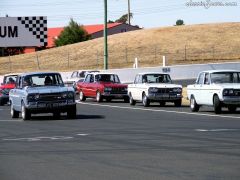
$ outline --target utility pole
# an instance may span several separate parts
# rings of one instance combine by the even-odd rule
[[[108,68],[108,49],[107,34],[108,36],[107,29],[107,0],[104,0],[104,69],[107,70]]]
[[[130,15],[131,15],[130,10],[130,0],[128,0],[128,24],[130,25],[131,24],[130,19],[131,18]]]

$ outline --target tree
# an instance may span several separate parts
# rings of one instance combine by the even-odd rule
[[[64,29],[61,33],[58,38],[54,40],[55,46],[61,46],[69,44],[71,44],[79,42],[86,41],[90,39],[90,36],[84,28],[84,27],[80,25],[71,18],[68,26],[64,28]]]
[[[128,19],[128,14],[125,14],[123,15],[118,19],[114,22],[123,23],[127,23]],[[130,19],[134,18],[133,17],[133,15],[131,12],[130,14]]]
[[[180,19],[179,18],[176,22],[176,26],[184,25],[184,21]]]

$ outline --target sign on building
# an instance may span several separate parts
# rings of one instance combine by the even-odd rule
[[[19,47],[38,46],[46,46],[47,44],[47,17],[43,16],[37,16],[35,17],[0,17],[0,47]]]

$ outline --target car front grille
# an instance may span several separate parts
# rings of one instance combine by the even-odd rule
[[[49,93],[47,94],[41,94],[39,95],[39,99],[37,100],[42,101],[49,101],[60,100],[64,98],[62,97],[61,93]]]
[[[9,95],[9,91],[12,89],[3,89],[2,92],[2,94],[7,95]]]
[[[173,88],[158,88],[157,94],[158,93],[164,94],[169,93],[173,93]]]
[[[112,94],[127,94],[127,92],[124,87],[114,88],[116,87],[112,88],[111,93]]]

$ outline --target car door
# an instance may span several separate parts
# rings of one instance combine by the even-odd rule
[[[89,92],[88,88],[90,81],[91,74],[88,74],[85,79],[83,83],[81,83],[82,85],[81,89],[82,89],[84,95],[88,97],[90,96],[90,92]]]
[[[201,89],[202,89],[201,92],[201,103],[204,104],[208,105],[212,105],[212,101],[214,90],[212,89],[210,83],[211,85],[210,80],[210,75],[208,72],[204,74],[204,78],[203,83]]]
[[[137,80],[136,89],[136,99],[140,101],[142,100],[142,95],[145,85],[145,83],[143,83],[143,76],[141,75],[140,74]]]
[[[198,105],[199,104],[203,104],[204,100],[203,95],[204,94],[203,91],[203,86],[205,73],[201,72],[203,73],[200,73],[197,80],[195,85],[194,86],[193,94],[194,94],[195,99]]]
[[[17,85],[16,87],[13,91],[13,96],[11,97],[13,97],[12,101],[14,102],[12,102],[14,105],[15,110],[20,111],[21,109],[21,104],[23,93],[23,88],[22,81],[24,77],[22,77],[20,76],[17,81]]]
[[[131,94],[133,98],[133,99],[137,100],[137,90],[136,86],[137,88],[138,78],[139,80],[139,76],[138,74],[135,78],[134,82],[135,83],[131,84]]]

